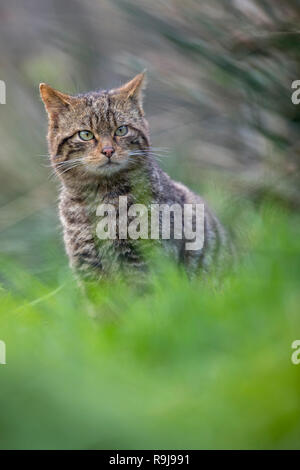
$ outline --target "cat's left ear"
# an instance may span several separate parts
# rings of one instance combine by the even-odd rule
[[[146,71],[144,70],[143,72],[137,75],[131,80],[114,91],[116,93],[121,95],[123,99],[127,100],[130,99],[133,101],[142,109],[143,105],[143,91],[146,86]]]

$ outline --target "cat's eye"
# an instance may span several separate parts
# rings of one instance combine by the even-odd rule
[[[78,134],[81,140],[88,141],[93,139],[94,138],[94,134],[90,131],[86,130],[82,130],[84,131],[80,131]]]
[[[120,126],[115,132],[115,135],[118,136],[125,136],[128,132],[128,127],[125,125]]]

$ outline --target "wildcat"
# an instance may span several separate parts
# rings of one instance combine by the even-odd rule
[[[155,203],[168,205],[177,204],[204,204],[204,244],[201,249],[193,251],[185,250],[185,240],[178,240],[173,237],[163,241],[162,246],[178,262],[183,264],[189,274],[205,273],[222,266],[226,256],[231,256],[231,241],[221,224],[201,198],[182,184],[174,181],[159,167],[150,145],[149,128],[143,112],[143,91],[145,84],[145,73],[141,73],[119,88],[104,90],[71,96],[55,90],[45,83],[40,84],[40,91],[49,119],[48,141],[51,163],[61,182],[59,211],[64,233],[64,240],[71,267],[84,279],[99,279],[133,271],[141,272],[147,270],[147,251],[142,240],[119,239],[109,240],[99,240],[96,234],[97,219],[96,214],[97,206],[101,203],[111,203],[117,208],[119,196],[127,196],[128,207],[136,203],[150,204]]]

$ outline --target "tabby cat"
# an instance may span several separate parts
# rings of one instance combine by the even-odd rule
[[[128,207],[139,202],[148,206],[153,203],[171,205],[178,204],[182,207],[186,204],[204,204],[204,243],[202,248],[197,250],[186,250],[185,239],[179,240],[173,236],[160,242],[164,251],[169,253],[176,262],[183,264],[189,274],[204,273],[223,264],[226,256],[231,252],[230,239],[220,223],[201,198],[182,184],[174,181],[159,167],[150,144],[148,124],[144,116],[142,99],[145,82],[145,74],[141,73],[121,87],[109,90],[103,90],[72,96],[60,92],[43,83],[40,86],[40,91],[49,119],[48,142],[52,165],[61,182],[59,209],[60,217],[63,226],[65,247],[72,267],[82,278],[95,279],[114,276],[120,273],[147,271],[147,257],[144,240],[118,239],[99,240],[96,233],[97,221],[96,213],[99,203],[108,203],[113,205],[118,215],[119,196],[127,196]]]

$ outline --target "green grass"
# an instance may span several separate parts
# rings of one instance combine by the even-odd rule
[[[152,287],[141,295],[123,285],[107,285],[95,291],[97,318],[90,317],[91,307],[76,286],[67,267],[62,266],[45,280],[7,259],[3,259],[1,271],[2,283],[0,310],[0,339],[7,343],[7,365],[0,365],[0,448],[109,448],[114,449],[135,448],[300,448],[300,367],[291,363],[291,342],[300,338],[299,306],[300,302],[300,218],[268,205],[256,213],[249,211],[242,216],[247,222],[246,249],[237,271],[227,276],[222,285],[213,278],[190,282],[172,266],[163,264],[152,278]],[[246,226],[239,229],[244,233]]]

